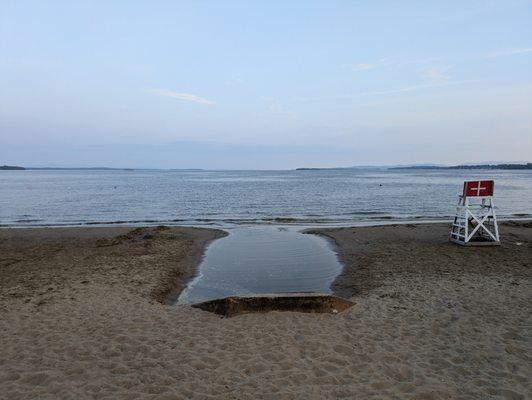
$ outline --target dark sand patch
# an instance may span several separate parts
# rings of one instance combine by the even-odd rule
[[[170,227],[159,226],[154,228],[61,228],[11,229],[0,230],[0,247],[2,255],[0,259],[0,289],[6,289],[2,294],[31,300],[35,300],[36,293],[46,293],[46,299],[53,299],[53,294],[59,292],[68,286],[69,289],[88,284],[105,286],[111,289],[116,286],[148,299],[164,303],[172,301],[179,293],[187,282],[195,273],[205,247],[211,241],[226,235],[223,231],[192,228]]]
[[[273,311],[284,311],[314,313],[331,313],[335,314],[344,311],[353,305],[353,303],[345,299],[333,296],[316,293],[291,293],[287,294],[267,294],[244,296],[232,296],[220,299],[212,300],[192,305],[197,308],[227,317],[231,317],[248,313],[263,313]]]

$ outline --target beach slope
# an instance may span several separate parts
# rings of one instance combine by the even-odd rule
[[[274,399],[524,399],[531,394],[531,297],[532,227],[522,223],[502,225],[502,246],[490,248],[464,248],[447,242],[447,224],[330,229],[314,231],[333,240],[345,268],[334,284],[334,291],[351,299],[356,305],[336,315],[274,312],[225,318],[184,305],[165,305],[194,273],[206,243],[220,236],[221,232],[188,228],[91,228],[0,230],[0,399]]]

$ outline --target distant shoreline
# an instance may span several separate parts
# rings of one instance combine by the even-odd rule
[[[327,170],[349,170],[372,169],[397,170],[478,170],[482,169],[497,170],[532,170],[532,163],[527,163],[525,164],[491,164],[469,165],[442,166],[440,165],[425,165],[403,166],[388,167],[384,166],[366,167],[342,167],[320,168],[309,168],[305,167],[301,168],[296,168],[296,171],[311,171],[318,170],[316,171]]]
[[[343,167],[299,167],[291,171],[321,171],[378,170],[532,170],[532,163],[510,164],[506,163],[504,164],[490,164],[468,165],[442,166],[444,165],[420,165],[398,166],[365,166]],[[11,171],[18,170],[57,171],[177,171],[188,172],[211,171],[228,171],[226,170],[208,170],[200,168],[172,168],[168,169],[160,168],[123,168],[101,167],[28,167],[4,165],[0,167],[0,171],[5,170]],[[246,170],[249,171],[263,171],[261,170]],[[234,170],[237,171],[247,171],[245,170]]]
[[[527,170],[532,169],[532,163],[525,164],[503,164],[469,165],[445,166],[421,166],[399,167],[388,168],[394,170],[416,169],[435,170],[474,170],[479,169],[502,170]]]
[[[0,170],[25,170],[26,168],[18,166],[14,166],[2,165],[4,166],[0,166]]]
[[[130,168],[120,168],[98,167],[89,167],[85,168],[81,167],[76,168],[54,167],[29,167],[24,169],[29,170],[77,170],[88,171],[86,170],[93,171],[133,171],[136,169]]]
[[[3,165],[5,166],[0,166],[0,170],[33,170],[56,171],[140,171],[205,171],[202,169],[168,169],[146,168],[123,168],[101,167],[31,167],[13,166]]]

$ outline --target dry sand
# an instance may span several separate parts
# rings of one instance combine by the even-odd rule
[[[463,248],[447,242],[447,225],[413,226],[320,230],[336,242],[345,270],[333,285],[338,294],[350,296],[356,306],[338,315],[278,312],[243,315],[229,319],[186,306],[168,306],[163,303],[175,295],[184,282],[192,274],[204,244],[221,234],[215,231],[184,228],[165,230],[144,229],[129,233],[123,228],[0,230],[0,398],[5,399],[307,399],[522,399],[531,397],[531,299],[532,227],[502,226],[502,246],[495,248]]]

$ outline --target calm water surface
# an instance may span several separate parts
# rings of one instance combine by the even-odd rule
[[[230,295],[289,292],[330,292],[330,284],[341,270],[341,265],[325,240],[317,236],[301,234],[296,230],[305,225],[352,225],[407,220],[445,219],[451,216],[464,179],[494,179],[497,211],[501,217],[532,216],[532,171],[396,171],[374,170],[282,171],[0,171],[0,226],[81,225],[104,224],[167,224],[220,226],[229,229],[230,235],[214,242],[208,247],[197,277],[192,280],[178,301],[192,303]]]
[[[242,224],[265,224],[289,222],[311,225],[324,224],[345,224],[377,220],[447,218],[453,213],[457,195],[465,179],[491,178],[496,180],[495,195],[499,216],[532,215],[532,171],[396,171],[374,170],[284,171],[27,171],[0,171],[0,225],[28,226],[33,225],[68,225],[101,223],[178,224],[232,226]]]
[[[300,292],[313,292],[330,293],[330,285],[342,268],[334,253],[323,238],[313,235],[303,234],[292,228],[255,226],[234,228],[230,230],[230,235],[214,242],[208,247],[203,261],[199,267],[199,274],[180,295],[178,303],[194,303],[234,295]]]

